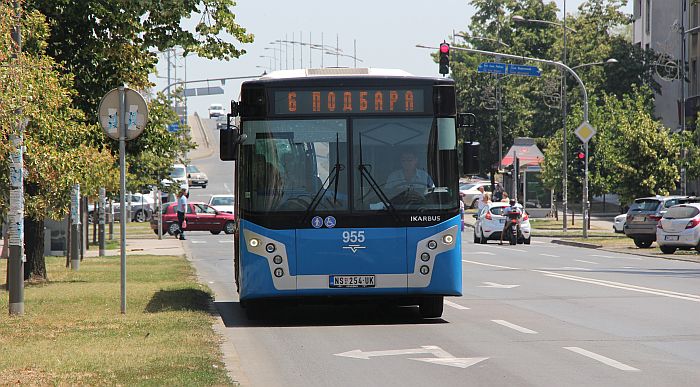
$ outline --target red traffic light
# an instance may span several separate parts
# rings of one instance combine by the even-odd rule
[[[439,48],[441,53],[448,53],[450,48],[449,44],[445,43],[441,43]]]
[[[585,153],[583,152],[578,152],[577,157],[579,159],[584,159],[585,157]]]

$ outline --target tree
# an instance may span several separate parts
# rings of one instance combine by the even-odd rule
[[[220,37],[225,32],[241,43],[251,43],[254,37],[236,23],[234,14],[231,9],[236,3],[232,0],[173,0],[151,1],[116,0],[107,1],[93,0],[27,0],[27,9],[39,11],[46,16],[51,28],[51,34],[48,40],[47,53],[64,66],[65,71],[75,75],[75,106],[83,110],[91,122],[95,119],[97,106],[101,97],[109,90],[122,84],[138,89],[149,86],[148,75],[152,72],[157,61],[155,51],[180,46],[188,53],[195,53],[202,57],[224,59],[237,58],[246,52]],[[181,21],[194,16],[201,17],[194,31],[182,30]]]
[[[84,124],[85,119],[81,111],[72,107],[71,77],[60,73],[56,64],[44,51],[48,27],[43,16],[37,11],[23,13],[19,19],[26,44],[15,60],[8,55],[14,49],[12,41],[0,40],[0,107],[0,127],[2,138],[7,139],[19,120],[26,118],[28,123],[24,133],[25,202],[25,249],[27,260],[25,267],[25,278],[34,277],[44,280],[47,276],[43,256],[44,218],[61,219],[68,213],[70,187],[79,182],[87,192],[96,190],[98,186],[114,187],[115,181],[114,157],[108,152],[86,144],[86,140],[95,129],[93,125]],[[1,1],[0,9],[0,36],[7,37],[11,28],[15,24],[13,8],[10,1]],[[4,140],[0,150],[0,162],[7,171],[9,146]],[[6,174],[2,174],[0,190],[8,193],[9,187]],[[9,202],[9,198],[5,196],[0,198],[4,214]],[[22,109],[22,118],[15,115],[18,109]]]

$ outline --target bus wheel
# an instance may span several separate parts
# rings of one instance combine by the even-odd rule
[[[419,309],[420,315],[424,318],[438,318],[442,316],[443,310],[443,296],[430,296],[422,299],[419,304]]]

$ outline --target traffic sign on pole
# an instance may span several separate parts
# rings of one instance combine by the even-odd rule
[[[476,70],[481,73],[481,72],[500,74],[506,74],[507,70],[507,64],[503,63],[491,62],[481,62]]]
[[[585,144],[596,134],[596,130],[588,121],[584,121],[575,131],[576,136]]]
[[[529,76],[534,76],[538,77],[542,75],[539,68],[535,66],[511,64],[509,63],[507,71],[508,74],[516,75]]]

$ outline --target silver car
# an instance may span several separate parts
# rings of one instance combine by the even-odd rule
[[[459,183],[459,189],[461,198],[466,208],[476,208],[477,206],[478,198],[481,193],[478,189],[480,187],[484,187],[485,193],[492,193],[492,187],[490,181],[474,181],[476,182],[464,183]]]
[[[656,231],[656,240],[661,251],[665,254],[672,254],[678,249],[695,249],[700,252],[700,204],[696,203],[688,203],[669,207],[657,224]]]

